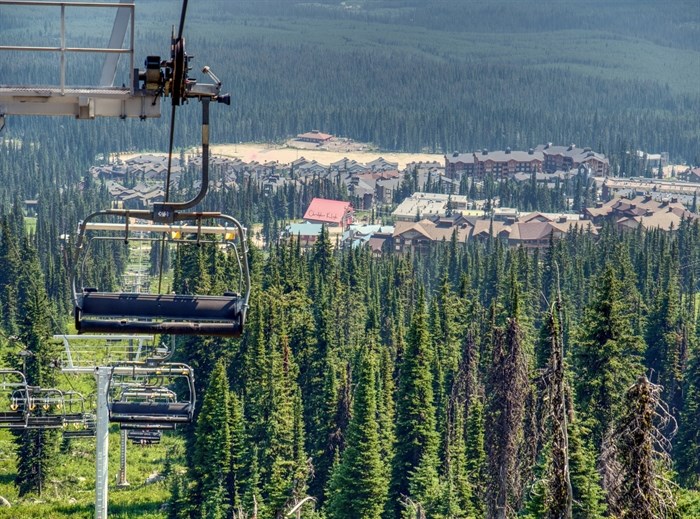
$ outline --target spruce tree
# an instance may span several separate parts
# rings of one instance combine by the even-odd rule
[[[679,429],[674,450],[675,454],[676,467],[681,481],[686,487],[696,489],[700,488],[700,352],[696,351],[689,365],[687,372],[687,378],[685,382],[685,395],[684,406],[680,418]]]
[[[528,390],[527,362],[524,350],[524,337],[516,316],[509,318],[505,330],[495,329],[493,344],[493,361],[487,388],[488,401],[486,415],[486,449],[488,457],[488,480],[487,495],[488,517],[503,519],[512,516],[517,508],[516,503],[521,490],[521,481],[516,469],[518,449],[522,440],[525,400]],[[517,300],[514,300],[515,315],[517,316]]]
[[[468,479],[472,489],[472,504],[471,508],[475,517],[480,518],[485,517],[486,511],[486,499],[488,484],[485,446],[484,441],[485,436],[483,411],[484,411],[483,397],[479,395],[472,398],[466,423],[465,442],[466,469]]]
[[[439,439],[436,430],[436,416],[433,398],[432,364],[433,354],[429,335],[426,309],[422,289],[419,294],[419,302],[411,321],[404,357],[401,364],[396,406],[396,447],[392,465],[392,478],[389,508],[393,510],[393,517],[401,517],[401,503],[405,497],[409,497],[426,508],[432,505],[431,500],[437,498],[437,471]]]
[[[593,436],[594,444],[599,447],[605,432],[611,425],[617,409],[622,400],[623,392],[642,370],[641,359],[643,344],[641,337],[635,335],[631,325],[633,309],[625,305],[625,297],[622,291],[622,285],[612,267],[608,266],[599,277],[594,287],[594,294],[591,302],[586,308],[573,345],[574,364],[576,375],[576,395],[583,417],[588,423]]]
[[[613,433],[607,438],[602,459],[606,465],[602,469],[610,474],[607,487],[609,504],[612,514],[623,519],[656,519],[673,517],[676,510],[676,502],[668,477],[670,466],[670,443],[663,432],[671,422],[672,418],[661,398],[661,387],[652,383],[644,376],[640,376],[626,393],[623,411],[616,423]]]
[[[18,281],[19,313],[20,318],[17,324],[20,342],[29,353],[23,366],[28,384],[48,388],[55,386],[56,379],[55,348],[48,341],[51,331],[50,303],[47,297],[38,260],[34,250],[26,244],[23,248],[23,272]],[[52,470],[58,446],[58,435],[56,431],[37,429],[25,429],[16,435],[17,447],[17,474],[15,480],[20,496],[33,492],[42,493],[47,479]]]
[[[204,395],[202,407],[197,420],[195,451],[194,455],[197,487],[195,494],[197,502],[192,504],[200,507],[202,519],[220,519],[226,516],[228,501],[224,490],[231,468],[231,446],[230,413],[228,380],[224,363],[219,361],[213,370],[208,387]]]
[[[376,363],[371,352],[365,349],[360,361],[359,372],[352,408],[352,416],[347,433],[346,448],[341,457],[339,465],[335,468],[331,478],[331,496],[328,506],[328,519],[374,519],[380,516],[385,506],[388,492],[388,482],[381,457],[381,446],[377,418],[377,406],[375,386]]]

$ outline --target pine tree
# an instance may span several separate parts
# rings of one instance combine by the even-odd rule
[[[360,361],[359,374],[352,407],[353,411],[347,434],[346,448],[342,455],[339,465],[334,469],[331,479],[331,497],[328,504],[328,517],[334,519],[374,519],[379,517],[386,503],[388,488],[388,481],[382,465],[380,441],[377,418],[377,407],[375,386],[376,368],[372,353],[365,349]]]
[[[475,517],[480,518],[484,517],[486,512],[486,497],[488,485],[486,470],[486,453],[484,443],[485,434],[482,397],[477,395],[472,399],[466,423],[465,444],[466,468],[467,474],[472,490],[472,509]]]
[[[499,519],[513,516],[514,504],[520,494],[521,484],[516,468],[519,445],[522,440],[525,399],[528,389],[527,363],[523,346],[523,336],[517,317],[510,317],[508,321],[506,330],[494,329],[493,352],[493,361],[487,386],[488,404],[486,415],[486,449],[488,456],[488,479],[487,496],[488,516]],[[517,314],[517,299],[513,303]]]
[[[18,284],[19,310],[18,314],[21,318],[18,323],[18,327],[20,342],[30,354],[27,359],[24,369],[28,384],[47,388],[55,386],[55,349],[48,341],[51,332],[50,319],[50,303],[47,297],[39,264],[35,251],[26,244],[23,248],[24,268]],[[55,431],[36,429],[25,429],[16,436],[17,446],[17,474],[15,480],[20,496],[33,492],[42,493],[46,481],[53,468],[58,446],[58,435]]]
[[[246,441],[246,433],[244,415],[244,410],[242,401],[234,391],[230,391],[229,400],[230,408],[229,412],[230,422],[229,426],[231,434],[231,447],[229,477],[226,485],[229,495],[229,499],[233,510],[236,510],[241,504],[244,475],[244,465],[249,452]]]
[[[569,438],[570,472],[573,500],[573,519],[601,519],[606,516],[607,509],[603,490],[601,486],[600,475],[597,470],[597,451],[583,438],[590,438],[590,432],[584,429],[574,416],[569,425]]]
[[[696,352],[688,367],[685,385],[685,399],[680,421],[678,434],[674,450],[675,454],[676,468],[679,474],[681,482],[689,488],[700,488],[700,352]]]
[[[444,518],[466,517],[471,515],[472,501],[472,494],[467,469],[467,455],[464,434],[465,427],[464,418],[464,405],[451,405],[452,415],[448,421],[444,466],[442,472],[442,495],[437,508]]]

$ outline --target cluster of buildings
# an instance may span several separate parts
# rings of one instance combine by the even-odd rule
[[[376,253],[391,251],[405,252],[426,249],[431,243],[455,239],[460,243],[492,237],[501,239],[512,245],[530,248],[547,246],[551,238],[561,237],[575,228],[595,235],[603,221],[608,220],[623,230],[643,228],[677,229],[682,219],[697,218],[685,206],[696,207],[700,186],[700,168],[680,172],[676,179],[636,179],[608,177],[609,163],[605,156],[588,148],[546,144],[524,151],[481,151],[467,154],[457,153],[444,156],[444,163],[436,162],[410,163],[400,172],[397,164],[380,157],[366,164],[347,158],[326,165],[302,157],[288,164],[248,162],[229,157],[211,157],[210,167],[215,188],[226,186],[234,189],[240,180],[257,182],[269,194],[292,183],[300,186],[322,178],[345,186],[354,202],[314,199],[305,212],[304,222],[289,224],[282,237],[298,237],[305,246],[314,244],[325,225],[335,241],[344,246],[368,245]],[[581,215],[533,213],[521,214],[517,209],[498,207],[497,201],[473,200],[456,192],[464,174],[478,182],[490,174],[495,179],[509,179],[552,185],[580,174],[595,178],[603,202],[584,210]],[[108,191],[125,207],[144,208],[164,199],[163,182],[167,169],[167,158],[155,155],[140,155],[129,159],[91,168],[93,176],[107,178]],[[354,211],[373,209],[389,205],[394,207],[389,219],[394,225],[359,225],[354,223]],[[185,164],[175,159],[170,180],[176,182],[184,172],[201,167],[201,157],[190,157]],[[420,189],[428,184],[445,194],[418,191],[400,201],[396,200],[398,189],[405,188],[408,175],[414,188]],[[313,142],[326,142],[328,135],[311,132],[297,136]]]
[[[626,198],[615,198],[584,210],[582,214],[529,212],[522,213],[512,208],[495,208],[488,211],[474,207],[464,196],[417,192],[405,200],[393,213],[394,225],[389,226],[353,224],[353,207],[347,202],[319,199],[312,200],[302,223],[292,224],[285,229],[283,238],[298,238],[303,246],[313,246],[325,225],[340,246],[368,245],[375,254],[391,252],[414,252],[426,250],[436,243],[453,241],[464,244],[471,240],[499,239],[514,247],[521,246],[527,249],[547,247],[552,239],[559,239],[573,231],[596,236],[600,227],[606,221],[612,222],[618,229],[625,231],[656,228],[667,231],[678,229],[683,220],[700,218],[697,214],[690,211],[674,197],[658,200],[649,195]]]

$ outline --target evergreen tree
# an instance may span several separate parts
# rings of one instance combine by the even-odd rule
[[[676,468],[679,474],[681,482],[689,488],[700,489],[700,352],[696,352],[694,357],[691,361],[687,373],[687,379],[685,383],[685,398],[683,410],[681,414],[678,435],[674,451],[676,455]]]
[[[389,509],[393,511],[393,517],[400,517],[401,509],[400,504],[405,496],[421,503],[424,508],[430,507],[433,499],[437,498],[438,490],[437,471],[439,439],[436,430],[436,417],[433,396],[433,385],[431,368],[433,355],[431,348],[425,304],[421,290],[419,296],[419,304],[413,315],[408,335],[406,350],[401,364],[396,407],[396,447],[392,465],[392,478]]]
[[[625,519],[648,519],[669,518],[675,515],[676,504],[672,489],[668,481],[668,472],[670,468],[670,459],[667,453],[671,445],[662,432],[668,425],[672,418],[661,398],[661,386],[652,384],[645,376],[641,376],[625,395],[624,409],[617,423],[613,434],[607,438],[602,460],[608,464],[602,468],[609,474],[607,487],[610,510],[618,517]]]
[[[516,317],[510,317],[508,321],[506,330],[495,329],[493,343],[493,360],[487,387],[488,403],[485,419],[486,433],[486,446],[488,465],[488,480],[487,495],[488,517],[503,519],[513,516],[517,507],[516,503],[521,490],[521,481],[516,469],[518,448],[522,440],[525,399],[528,389],[527,361],[525,356],[522,331]],[[513,304],[517,316],[517,297]]]
[[[631,323],[631,309],[626,306],[621,284],[612,267],[606,267],[595,285],[593,299],[586,309],[577,334],[573,352],[576,377],[576,394],[584,419],[588,422],[595,445],[600,446],[604,433],[611,424],[622,398],[622,392],[643,369],[640,360],[643,343],[640,337],[634,334]]]
[[[475,396],[472,400],[469,409],[468,418],[466,424],[466,434],[465,449],[467,477],[472,488],[472,509],[475,517],[480,518],[485,517],[486,509],[486,499],[488,484],[486,470],[486,453],[484,443],[485,436],[483,411],[484,407],[481,396]]]
[[[28,354],[23,367],[29,385],[47,388],[54,387],[56,380],[56,371],[55,348],[48,342],[51,332],[50,318],[50,303],[47,297],[38,260],[34,250],[26,244],[23,248],[23,272],[18,283],[19,311],[18,315],[22,318],[18,321],[19,341],[25,348]],[[20,496],[33,492],[42,493],[47,479],[53,468],[58,446],[58,435],[56,431],[37,429],[25,429],[16,435],[17,447],[17,474],[15,480]]]
[[[228,380],[224,363],[219,361],[214,368],[197,421],[195,451],[194,457],[195,463],[197,489],[195,493],[196,502],[191,503],[199,508],[203,519],[218,519],[226,517],[227,503],[225,487],[231,468],[231,446],[230,415]]]
[[[331,479],[331,495],[328,505],[328,518],[376,519],[380,516],[385,506],[388,492],[388,481],[382,465],[380,441],[377,418],[377,407],[375,386],[376,368],[372,353],[365,348],[360,363],[359,372],[352,408],[353,412],[347,433],[346,448],[342,455],[339,465],[335,467]]]

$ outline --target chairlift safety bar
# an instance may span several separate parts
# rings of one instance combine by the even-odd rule
[[[168,224],[157,224],[153,223],[145,224],[138,224],[130,223],[128,226],[129,233],[146,232],[161,232],[171,234],[175,233],[186,234],[225,234],[238,234],[238,229],[234,226],[229,227],[223,226],[201,226]],[[127,230],[127,225],[119,223],[93,222],[87,222],[85,229],[91,231],[101,231],[122,232]]]

